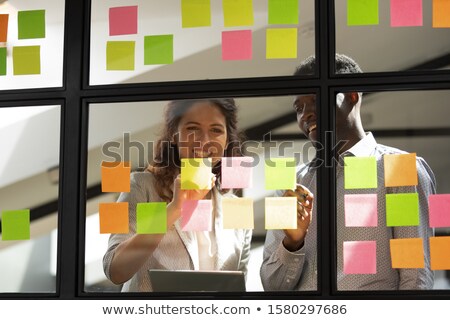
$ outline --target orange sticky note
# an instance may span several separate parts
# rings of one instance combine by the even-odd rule
[[[222,200],[223,224],[223,229],[254,229],[254,223],[253,200],[250,198],[227,198],[223,197]]]
[[[411,153],[409,154],[396,154],[384,155],[384,163],[385,185],[387,187],[412,186],[418,184],[418,179],[416,163],[416,153]]]
[[[432,237],[428,240],[430,240],[430,248],[431,270],[450,270],[450,236],[442,236],[440,237]]]
[[[121,202],[117,203],[100,203],[99,206],[100,232],[102,234],[108,233],[125,234],[129,232],[129,220],[128,207],[129,207],[127,202]]]
[[[433,0],[433,13],[432,11],[433,19],[433,23],[432,21],[433,28],[450,28],[450,0]]]
[[[0,14],[0,42],[7,42],[8,24],[9,15],[7,14]]]
[[[130,178],[131,168],[129,162],[102,162],[101,174],[102,192],[130,192]]]
[[[392,268],[424,268],[424,261],[423,238],[406,238],[404,239],[391,239],[390,242],[391,259],[392,263]]]

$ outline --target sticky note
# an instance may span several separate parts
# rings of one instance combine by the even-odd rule
[[[344,241],[343,244],[343,270],[344,274],[376,274],[377,270],[376,265],[376,241]]]
[[[204,27],[211,26],[211,9],[210,0],[181,0],[182,24],[182,28],[200,27]]]
[[[431,270],[450,270],[450,236],[443,236],[439,237],[429,237],[430,245],[430,252]]]
[[[130,178],[131,168],[129,162],[102,162],[101,169],[101,180],[102,192],[130,192]]]
[[[284,190],[288,189],[293,190],[296,188],[296,165],[295,158],[271,158],[265,160],[265,190],[277,190],[281,189]]]
[[[245,26],[250,26],[254,24],[253,5],[252,0],[222,0],[223,11],[224,17],[224,27]]]
[[[436,194],[432,195],[429,195],[428,199],[429,207],[429,225],[431,228],[450,227],[450,194]]]
[[[384,164],[385,186],[388,187],[409,186],[413,186],[418,184],[418,179],[416,163],[416,156],[415,152],[410,154],[389,154],[384,155]]]
[[[144,65],[173,64],[173,35],[154,35],[152,36],[144,36]]]
[[[13,75],[26,75],[39,74],[41,73],[40,62],[40,46],[14,46],[13,49]]]
[[[379,25],[379,7],[378,0],[347,0],[347,23],[349,26],[366,25]]]
[[[391,27],[417,26],[423,26],[423,19],[422,0],[390,0],[390,7]]]
[[[24,210],[15,210],[3,211],[1,216],[2,228],[2,240],[6,241],[9,240],[30,240],[30,212],[29,208]]]
[[[112,36],[122,35],[137,34],[138,26],[138,6],[123,6],[121,7],[115,7],[109,8],[109,35]]]
[[[376,227],[378,223],[377,204],[377,194],[348,194],[344,195],[345,207],[345,223],[346,227]]]
[[[181,215],[181,223],[182,231],[212,231],[212,200],[186,200],[182,202]]]
[[[293,59],[297,58],[297,28],[279,28],[275,29],[266,29],[266,59]]]
[[[232,198],[222,197],[222,204],[223,226],[224,229],[254,229],[254,220],[253,199],[249,198]]]
[[[450,28],[450,0],[433,0],[432,7],[432,24],[433,28]]]
[[[209,158],[188,158],[186,159],[181,159],[181,188],[184,190],[207,190],[211,189],[212,185],[212,160]]]
[[[391,256],[392,268],[424,268],[424,261],[423,238],[405,238],[403,239],[390,239],[390,250]]]
[[[8,74],[7,73],[7,48],[0,48],[0,76]]]
[[[126,202],[120,202],[118,203],[99,203],[100,234],[125,234],[129,233],[129,204]]]
[[[0,14],[0,42],[7,42],[8,26],[9,15],[7,14]]]
[[[265,229],[297,229],[297,197],[266,197],[265,200]]]
[[[18,11],[18,39],[28,39],[45,38],[45,10],[32,10],[28,11]]]
[[[138,203],[136,209],[136,232],[139,234],[165,234],[167,231],[167,204],[164,202],[151,202],[149,203]]]
[[[135,66],[135,41],[108,41],[106,51],[107,58],[106,60],[107,70],[134,70]]]
[[[223,157],[221,163],[221,186],[223,189],[242,188],[252,188],[253,168],[253,157]]]
[[[419,202],[417,193],[399,193],[397,194],[386,194],[386,221],[388,227],[403,226],[419,226]]]
[[[226,61],[229,60],[252,60],[252,30],[240,30],[238,31],[226,31],[222,32],[222,60]]]
[[[375,157],[344,157],[344,183],[345,189],[364,189],[377,188],[377,165]]]
[[[268,0],[268,24],[298,24],[299,20],[298,15],[299,17],[299,0]]]

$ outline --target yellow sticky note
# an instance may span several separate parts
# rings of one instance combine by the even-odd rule
[[[423,238],[405,238],[403,239],[391,239],[390,242],[391,259],[392,263],[392,268],[424,268],[424,261]]]
[[[224,17],[224,23],[225,27],[244,26],[250,26],[254,24],[253,5],[252,0],[222,0],[223,9]]]
[[[100,232],[102,234],[112,233],[121,234],[125,234],[129,232],[129,216],[128,212],[129,207],[127,202],[119,203],[100,203],[99,206]]]
[[[438,237],[429,237],[430,243],[430,250],[431,270],[450,270],[450,236],[442,236]]]
[[[275,29],[266,29],[266,59],[293,59],[297,58],[297,28],[279,28]]]
[[[130,192],[130,178],[131,168],[129,162],[102,162],[101,173],[101,179],[102,192]]]
[[[184,190],[207,190],[211,189],[212,185],[212,158],[188,158],[186,159],[181,159],[181,188]]]
[[[249,198],[225,198],[225,196],[222,200],[223,227],[225,229],[254,229],[254,221],[253,200]]]
[[[182,23],[182,27],[185,28],[198,27],[211,26],[211,9],[210,0],[181,0]]]
[[[297,197],[269,197],[265,199],[265,229],[297,229]]]
[[[388,187],[411,186],[418,184],[418,177],[416,163],[416,153],[411,153],[409,154],[394,154],[384,155],[384,164],[385,186]]]

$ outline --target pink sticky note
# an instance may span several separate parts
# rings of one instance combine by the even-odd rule
[[[222,32],[222,60],[252,60],[252,34],[251,30],[240,30],[238,31],[226,31]]]
[[[345,207],[345,225],[348,227],[376,227],[378,219],[377,210],[377,194],[355,194],[353,195],[344,195]]]
[[[253,157],[223,157],[221,165],[221,176],[222,182],[221,187],[225,189],[236,188],[252,188]]]
[[[450,227],[450,194],[436,194],[434,195],[429,195],[429,226],[433,228],[440,227]]]
[[[376,274],[376,241],[347,241],[343,243],[343,268],[344,274]]]
[[[390,4],[391,22],[392,27],[417,26],[423,26],[423,17],[422,0],[391,0]]]
[[[185,200],[182,205],[181,214],[181,221],[182,231],[211,231],[212,229],[211,220],[212,222],[212,204],[211,200]]]
[[[137,34],[137,24],[138,10],[138,6],[124,6],[120,7],[114,7],[109,9],[109,35],[111,36],[120,35]]]

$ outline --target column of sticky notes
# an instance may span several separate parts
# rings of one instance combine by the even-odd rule
[[[16,46],[12,47],[13,68],[13,75],[36,75],[41,73],[41,45],[24,45],[22,46]],[[18,38],[20,40],[24,40],[41,39],[45,38],[46,33],[45,24],[45,10],[29,10],[27,11],[18,11],[17,16]],[[11,22],[8,14],[0,14],[0,43],[7,43],[8,37],[8,24]],[[0,76],[3,76],[7,74],[7,56],[8,48],[6,47],[0,47]]]

